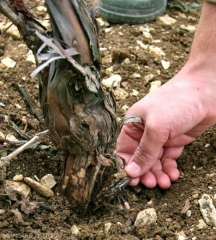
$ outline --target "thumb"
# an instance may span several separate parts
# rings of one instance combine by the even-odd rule
[[[165,131],[159,131],[159,129],[156,129],[155,125],[152,126],[152,123],[149,127],[146,123],[143,135],[140,142],[129,163],[126,167],[125,169],[128,175],[134,178],[142,176],[144,174],[149,171],[156,162],[158,158],[162,155],[163,150],[163,146],[168,139],[169,134]]]

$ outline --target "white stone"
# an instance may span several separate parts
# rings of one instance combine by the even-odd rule
[[[20,34],[16,26],[14,25],[10,22],[9,23],[3,26],[2,29],[4,32],[6,29],[6,33],[10,36],[15,40],[20,40],[21,38]]]
[[[157,22],[165,25],[172,25],[176,23],[176,19],[175,19],[171,17],[167,14],[166,15],[158,17],[156,20]]]
[[[51,190],[56,184],[56,182],[53,175],[52,174],[48,174],[44,176],[43,176],[40,181],[42,185],[43,184],[45,186],[49,187]]]
[[[192,212],[190,211],[192,210],[188,210],[186,213],[187,218],[188,217],[191,217]]]
[[[123,107],[122,105],[122,109],[126,112],[129,108],[129,106],[128,105],[124,105]]]
[[[105,223],[104,226],[104,230],[105,234],[108,234],[110,229],[112,225],[112,223],[108,222],[109,223]]]
[[[102,84],[103,86],[108,88],[115,87],[119,88],[120,87],[120,83],[122,79],[122,78],[119,74],[115,74],[110,77],[106,79],[102,80]]]
[[[22,174],[17,174],[19,175],[15,175],[13,178],[13,181],[19,182],[24,180],[22,179],[24,178]]]
[[[184,240],[188,239],[188,238],[182,230],[181,232],[180,232],[176,234],[177,236],[177,240]]]
[[[143,43],[142,41],[138,40],[137,39],[137,44],[142,48],[146,50],[147,49],[149,45]]]
[[[189,32],[194,33],[196,31],[196,27],[192,25],[180,25],[180,28]]]
[[[215,227],[216,225],[216,211],[215,207],[213,203],[213,201],[210,196],[211,195],[205,194],[203,194],[201,199],[198,200],[198,202],[200,206],[200,210],[204,219],[206,223],[211,225],[212,223]]]
[[[9,68],[14,68],[16,66],[16,62],[11,59],[10,57],[5,57],[7,58],[3,58],[1,61],[1,63],[5,66]]]
[[[124,65],[125,64],[130,64],[130,59],[129,58],[125,58],[122,64]]]
[[[139,95],[139,91],[138,91],[134,89],[132,89],[132,93],[129,94],[132,96],[138,96]]]
[[[135,221],[134,226],[143,226],[149,224],[156,223],[157,219],[157,215],[155,209],[153,208],[149,208],[147,209],[146,209],[138,213],[138,214]]]
[[[143,34],[144,38],[151,39],[152,39],[152,37],[151,33],[147,32],[143,32]]]
[[[170,68],[170,61],[161,60],[162,67],[166,70]]]
[[[105,33],[107,33],[111,31],[112,29],[112,27],[108,28],[106,28],[104,29]]]
[[[158,80],[156,81],[151,82],[150,88],[149,92],[151,92],[155,90],[161,86],[161,81]]]
[[[203,219],[200,219],[198,224],[195,226],[199,229],[203,229],[207,228],[207,224],[205,223]]]
[[[0,209],[0,215],[4,214],[5,212],[5,210],[4,209]]]
[[[129,96],[128,91],[127,93],[124,89],[120,88],[118,88],[113,91],[116,101],[117,100],[121,100],[125,99]]]
[[[144,77],[146,82],[147,83],[152,80],[153,80],[154,76],[153,74],[149,74]]]
[[[8,186],[12,188],[14,190],[22,192],[25,196],[26,197],[28,197],[29,196],[31,191],[29,187],[30,186],[28,186],[24,183],[18,182],[7,180],[6,181],[6,186]]]
[[[77,226],[75,225],[74,224],[71,228],[71,233],[74,235],[78,235],[79,234],[79,230]]]
[[[27,56],[26,61],[29,62],[36,64],[35,63],[35,58],[32,51],[30,49],[27,54]]]
[[[164,57],[165,55],[164,51],[159,47],[151,45],[150,47],[149,45],[149,49],[150,53],[154,54],[160,57]]]
[[[21,108],[22,110],[22,106],[19,104],[15,103],[15,107],[20,110]]]
[[[147,26],[142,26],[138,29],[143,33],[144,38],[151,39],[152,39],[152,36],[150,32],[150,28]]]
[[[132,76],[134,78],[140,78],[142,76],[138,73],[133,73]]]
[[[96,18],[97,23],[98,21],[99,26],[103,27],[101,26],[103,26],[107,27],[111,25],[106,21],[100,17],[98,18]]]

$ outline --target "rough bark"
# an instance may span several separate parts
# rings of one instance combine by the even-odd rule
[[[45,66],[40,68],[34,74],[39,72],[40,96],[41,107],[44,115],[45,123],[49,129],[52,138],[59,148],[64,150],[65,154],[65,163],[61,181],[59,187],[59,194],[65,193],[73,207],[79,206],[86,207],[91,199],[92,192],[101,166],[110,166],[110,161],[107,157],[110,145],[115,141],[116,134],[118,126],[115,113],[115,104],[111,96],[103,91],[100,82],[100,58],[96,25],[85,2],[81,0],[45,0],[50,17],[52,26],[52,31],[51,35],[43,30],[39,32],[46,36],[46,37],[34,32],[39,31],[32,26],[25,31],[25,38],[33,35],[35,39],[33,50],[38,50],[36,57],[39,60],[44,57]],[[37,22],[29,17],[22,13],[17,13],[28,27],[28,22]],[[0,0],[0,9],[2,12],[2,4],[3,0]],[[13,22],[22,30],[19,24],[14,20]],[[45,43],[43,48],[39,48],[43,42]],[[30,48],[30,43],[26,43]],[[27,31],[31,28],[31,32]],[[23,36],[23,31],[20,31]]]

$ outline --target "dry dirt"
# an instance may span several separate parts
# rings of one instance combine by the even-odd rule
[[[216,169],[215,165],[216,159],[215,155],[216,147],[215,141],[216,137],[215,128],[213,127],[186,148],[178,163],[181,174],[180,179],[167,190],[156,189],[147,189],[141,186],[135,188],[127,187],[125,197],[130,206],[130,210],[120,209],[117,198],[107,206],[101,208],[96,212],[90,213],[85,218],[74,213],[63,196],[55,196],[47,199],[42,197],[33,191],[30,196],[30,201],[42,201],[51,206],[52,210],[39,208],[29,215],[22,213],[23,220],[17,224],[17,219],[12,211],[13,204],[7,196],[0,196],[0,208],[6,211],[0,215],[0,239],[128,239],[132,240],[139,239],[153,239],[162,240],[183,239],[178,237],[178,233],[183,232],[190,239],[196,240],[209,239],[215,239],[215,227],[209,226],[200,230],[197,225],[202,217],[197,200],[205,193],[209,194],[213,197],[215,195],[216,183],[215,179]],[[126,25],[110,24],[111,31],[105,32],[105,27],[101,27],[100,44],[101,48],[108,48],[101,52],[103,64],[101,74],[102,78],[108,77],[105,70],[113,65],[113,73],[122,75],[122,82],[121,87],[130,94],[134,88],[140,93],[136,96],[130,95],[125,99],[117,100],[118,114],[119,118],[125,113],[123,106],[130,106],[148,93],[151,83],[145,83],[145,76],[151,74],[155,75],[151,81],[159,80],[164,83],[177,73],[184,64],[188,56],[191,43],[194,33],[180,29],[180,24],[190,24],[196,26],[199,17],[200,9],[183,12],[178,8],[167,8],[166,13],[178,21],[170,26],[161,25],[155,22],[148,23],[154,41],[144,38],[139,25],[134,26]],[[1,114],[5,115],[30,137],[41,131],[38,121],[26,111],[24,103],[17,91],[12,87],[12,83],[20,83],[28,88],[32,97],[38,101],[38,86],[37,79],[31,79],[29,75],[36,66],[26,61],[27,48],[21,40],[14,40],[5,33],[0,36],[0,59],[9,56],[18,64],[12,69],[0,67],[0,101],[5,106],[0,108]],[[36,175],[39,179],[46,174],[53,174],[58,183],[61,175],[62,167],[61,152],[52,145],[51,141],[47,136],[37,148],[26,150],[13,160],[6,170],[6,179],[10,180],[18,173],[32,178]],[[157,223],[152,224],[145,227],[135,227],[134,222],[138,212],[152,206],[157,211]],[[145,44],[152,44],[161,48],[166,53],[164,60],[170,61],[172,66],[167,70],[163,69],[159,57],[150,53],[146,50],[138,48],[138,39]],[[0,125],[0,131],[6,135],[11,133],[21,140],[22,139],[8,122]],[[11,152],[17,148],[12,145],[4,145],[1,141],[0,146],[0,155]],[[189,198],[191,215],[181,214],[183,207]],[[75,224],[79,230],[77,237],[71,233],[71,228]],[[108,222],[112,224],[108,232],[105,231],[105,226]],[[29,6],[33,6],[35,1],[26,1]],[[141,78],[134,78],[134,73],[139,73]],[[48,147],[42,150],[42,144]],[[0,19],[6,21],[1,14]],[[113,61],[108,61],[111,55]],[[190,3],[199,1],[188,1]]]

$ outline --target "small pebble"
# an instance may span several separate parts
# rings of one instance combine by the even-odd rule
[[[149,208],[147,209],[146,209],[138,213],[138,214],[135,221],[134,226],[143,226],[149,224],[156,223],[157,219],[157,215],[155,209],[153,208]]]
[[[5,66],[9,68],[14,68],[16,66],[16,62],[11,59],[10,57],[5,57],[7,58],[3,58],[1,61],[1,63]]]
[[[48,174],[46,175],[43,177],[42,177],[40,181],[41,183],[42,184],[47,187],[51,189],[56,185],[56,182],[53,175],[52,174]]]
[[[24,177],[24,180],[26,184],[27,184],[39,194],[45,197],[50,197],[54,196],[54,192],[49,188],[36,181],[29,177]]]
[[[113,91],[113,92],[116,99],[117,100],[123,100],[125,99],[129,96],[128,91],[127,93],[124,89],[120,88],[118,88]]]
[[[75,225],[74,224],[71,228],[71,233],[76,236],[77,235],[79,234],[79,230],[77,226]]]
[[[213,203],[213,201],[210,196],[211,195],[205,194],[203,194],[201,198],[201,199],[198,200],[200,206],[200,210],[204,219],[207,224],[216,226],[216,211],[215,207]]]
[[[149,92],[151,92],[155,90],[161,86],[161,81],[158,80],[156,81],[151,82],[151,84]]]
[[[144,77],[146,82],[146,84],[150,81],[154,79],[154,75],[153,74],[149,74]]]
[[[112,225],[112,223],[108,222],[110,223],[105,223],[104,226],[104,230],[105,234],[109,234],[109,231]]]
[[[170,68],[170,62],[169,61],[161,60],[162,67],[166,70]]]
[[[203,219],[200,219],[198,224],[195,226],[199,229],[203,229],[207,228],[207,224],[205,223]]]
[[[176,19],[175,19],[171,17],[167,14],[166,15],[158,17],[156,20],[158,24],[159,23],[165,25],[172,25],[176,23]]]
[[[160,57],[166,56],[165,55],[165,54],[163,50],[159,47],[151,45],[150,47],[149,45],[149,49],[150,53],[154,54]]]
[[[194,33],[196,31],[196,27],[192,25],[181,25],[180,28],[189,32]]]
[[[27,54],[27,56],[26,61],[31,63],[35,64],[35,58],[32,51],[30,49]]]
[[[108,88],[115,87],[119,88],[120,87],[120,83],[122,79],[122,77],[118,74],[114,74],[116,75],[113,75],[110,77],[106,79],[102,80],[102,84],[103,86]]]
[[[5,212],[5,210],[4,209],[0,209],[0,215],[4,214]]]
[[[22,174],[18,174],[20,175],[16,175],[13,177],[13,181],[14,181],[18,182],[23,181],[24,178]]]
[[[139,91],[138,91],[134,89],[132,89],[132,93],[129,94],[132,96],[138,96],[139,95]]]

